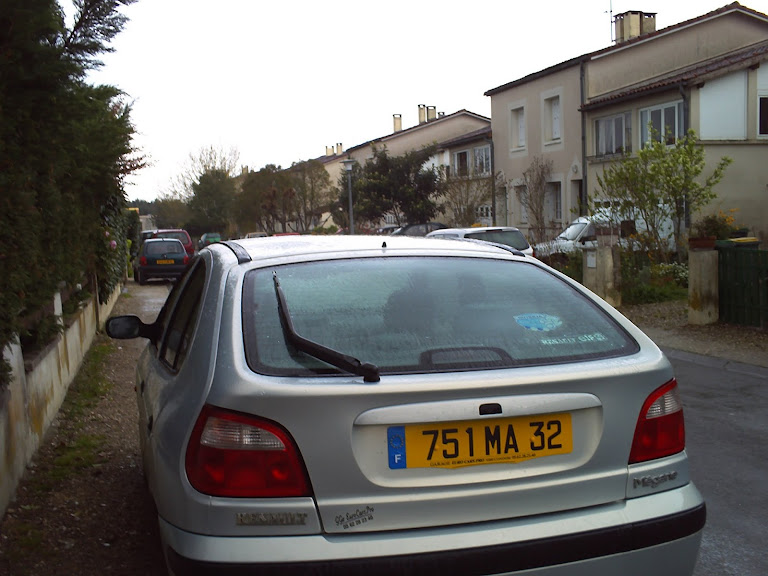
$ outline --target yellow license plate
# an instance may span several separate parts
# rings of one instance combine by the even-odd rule
[[[174,264],[174,260],[165,259],[163,260],[157,260],[157,264]]]
[[[467,466],[517,462],[573,452],[573,444],[571,415],[566,413],[530,416],[398,426],[390,426],[387,431],[389,464],[390,469],[407,468],[455,468]]]

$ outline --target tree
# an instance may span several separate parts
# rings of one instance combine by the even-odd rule
[[[289,231],[289,222],[295,222],[296,209],[295,204],[296,196],[293,187],[290,174],[277,165],[269,164],[262,168],[257,172],[250,172],[245,176],[240,192],[235,200],[236,213],[235,218],[240,228],[250,230],[260,228],[267,233],[284,232]]]
[[[180,198],[167,194],[158,198],[154,203],[154,211],[155,223],[158,228],[184,228],[191,219],[191,211],[187,203]]]
[[[296,195],[296,215],[298,230],[302,232],[310,230],[316,226],[323,213],[329,211],[330,207],[333,202],[333,196],[330,184],[330,177],[322,163],[316,160],[295,162],[289,170],[293,183],[293,189]]]
[[[480,207],[487,204],[491,201],[494,188],[493,176],[451,176],[441,173],[440,188],[442,195],[445,199],[445,205],[453,215],[454,220],[453,224],[459,227],[469,227],[477,222],[477,212]]]
[[[240,154],[235,147],[227,151],[213,146],[209,146],[189,155],[187,162],[182,171],[170,185],[170,195],[185,199],[189,199],[194,193],[193,186],[199,183],[200,179],[204,174],[216,171],[221,172],[231,178],[235,177]]]
[[[685,137],[677,140],[674,146],[668,146],[661,139],[654,137],[634,156],[627,154],[619,161],[610,165],[597,178],[599,189],[591,200],[612,206],[613,220],[640,219],[643,225],[643,231],[636,235],[642,249],[651,251],[662,261],[668,261],[670,234],[673,238],[678,254],[683,254],[684,226],[686,216],[696,212],[711,202],[717,196],[713,188],[722,179],[725,170],[732,161],[728,156],[721,158],[710,176],[700,181],[705,168],[704,150],[697,142],[695,132],[691,130]],[[670,220],[673,224],[671,232],[665,232]]]
[[[425,164],[436,153],[436,146],[432,145],[416,151],[410,151],[400,156],[390,156],[385,148],[373,148],[373,158],[368,159],[363,167],[361,177],[355,187],[355,215],[369,222],[378,222],[386,213],[391,213],[398,224],[428,222],[444,209],[438,203],[441,192],[438,185],[439,179],[437,171],[433,168],[425,168]],[[343,207],[346,193],[339,194],[339,202]],[[342,188],[340,183],[339,189],[346,191],[346,185]]]
[[[529,225],[529,236],[532,244],[537,244],[547,240],[546,201],[547,185],[551,177],[553,165],[552,160],[545,160],[537,154],[533,159],[530,165],[523,173],[523,179],[524,185],[522,189],[516,189],[516,195],[519,202],[527,214]]]
[[[134,0],[74,0],[75,13],[72,29],[65,28],[62,9],[54,0],[4,0],[0,5],[0,279],[0,350],[17,334],[29,329],[28,321],[51,300],[61,281],[71,285],[96,278],[99,298],[103,301],[124,274],[126,230],[124,176],[142,167],[145,161],[132,146],[133,127],[130,120],[131,108],[118,88],[88,85],[85,81],[87,71],[102,65],[95,56],[112,50],[107,43],[121,30],[127,19],[117,11]],[[7,365],[0,361],[0,385],[7,376]]]
[[[233,179],[223,169],[211,169],[200,175],[198,182],[192,183],[192,196],[188,202],[191,213],[191,220],[188,226],[194,233],[199,234],[210,231],[228,232],[228,227],[235,188]]]

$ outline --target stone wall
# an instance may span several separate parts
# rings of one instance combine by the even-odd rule
[[[28,464],[34,455],[63,402],[70,384],[74,379],[91,344],[97,331],[101,328],[111,312],[123,288],[119,286],[106,304],[98,304],[95,298],[71,317],[67,327],[59,336],[33,359],[24,359],[18,342],[5,349],[2,353],[12,366],[12,378],[8,388],[0,392],[0,517],[3,515]],[[61,308],[59,301],[53,305],[59,312]]]

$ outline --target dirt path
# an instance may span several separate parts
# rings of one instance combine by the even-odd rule
[[[152,576],[165,574],[159,542],[155,510],[144,485],[136,430],[137,412],[134,388],[134,369],[145,340],[113,341],[104,335],[97,335],[85,363],[68,393],[66,401],[29,467],[0,526],[0,574],[11,576],[40,575],[143,575]],[[113,314],[136,314],[146,321],[153,321],[168,292],[168,284],[152,284],[141,287],[130,281]]]

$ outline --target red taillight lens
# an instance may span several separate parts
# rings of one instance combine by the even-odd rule
[[[311,491],[305,468],[298,450],[291,436],[281,427],[270,421],[207,405],[202,410],[195,425],[186,451],[185,468],[190,484],[200,492],[214,496],[237,497],[286,497],[311,496]]]
[[[183,264],[186,265],[189,263],[189,256],[185,253],[183,260]]]
[[[648,397],[643,406],[638,419],[629,460],[630,464],[642,462],[660,458],[681,452],[685,447],[685,430],[682,404],[675,379],[673,379],[655,391]]]
[[[140,265],[145,266],[147,265],[147,259],[145,256],[141,256],[139,260]]]

